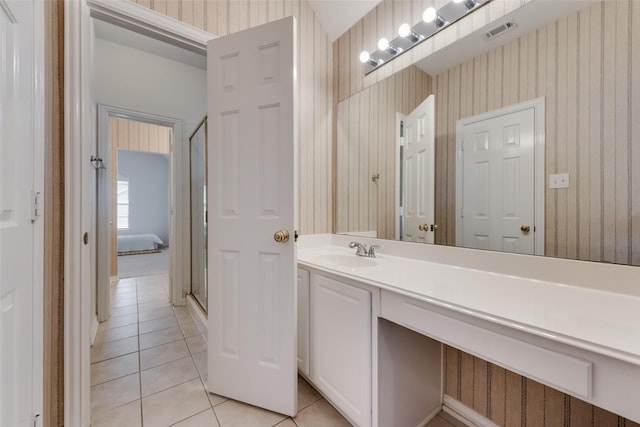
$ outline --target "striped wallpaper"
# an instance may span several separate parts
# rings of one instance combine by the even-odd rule
[[[300,143],[299,212],[300,233],[304,234],[332,232],[333,228],[333,208],[331,167],[333,155],[332,151],[333,107],[332,93],[333,83],[333,54],[330,41],[307,0],[138,0],[137,3],[161,13],[219,36],[242,30],[293,15],[298,19],[298,38],[299,110],[300,116],[299,139]]]

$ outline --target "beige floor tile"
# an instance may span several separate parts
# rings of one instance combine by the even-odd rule
[[[116,317],[112,317],[108,320],[99,324],[98,332],[113,328],[134,324],[138,323],[138,316],[135,312],[131,314],[129,314]]]
[[[141,369],[144,370],[189,356],[190,354],[184,340],[180,340],[171,343],[165,344],[141,351],[140,354],[140,359]]]
[[[219,421],[221,427],[271,427],[288,417],[272,412],[233,400],[230,400],[214,407],[214,411]]]
[[[216,407],[216,406],[228,401],[229,399],[225,397],[212,393],[207,393],[210,402],[212,407]],[[206,382],[205,384],[205,390],[207,387]]]
[[[166,306],[159,309],[147,311],[139,313],[139,322],[143,322],[161,318],[166,317],[173,315],[173,311],[170,306]]]
[[[91,365],[91,386],[97,385],[111,380],[129,375],[139,371],[139,356],[137,352],[95,363]]]
[[[326,400],[322,399],[297,413],[299,414],[293,419],[297,426],[302,427],[315,427],[319,426],[326,427],[348,427],[352,425],[344,419]]]
[[[174,328],[169,328],[140,335],[140,349],[146,349],[160,345],[183,339],[182,333],[178,327],[172,327]]]
[[[288,418],[283,421],[275,425],[277,426],[274,427],[297,427],[295,423],[293,422],[291,418]]]
[[[165,302],[161,303],[147,303],[139,304],[138,307],[138,312],[141,313],[149,311],[153,311],[159,309],[165,308],[167,307],[171,307],[170,303],[168,302]]]
[[[132,337],[138,335],[138,323],[103,330],[97,333],[94,344],[99,344],[103,343],[117,340]]]
[[[174,315],[169,315],[171,316],[151,320],[139,323],[139,333],[143,334],[173,327],[177,327],[178,323]]]
[[[132,306],[128,306],[116,308],[112,308],[111,311],[111,318],[117,317],[130,314],[134,314],[138,312],[138,308],[137,305],[130,305]]]
[[[194,355],[193,358],[199,373],[204,383],[207,381],[208,367],[207,352],[204,352]]]
[[[91,413],[96,415],[107,410],[112,409],[127,403],[140,399],[140,393],[139,376],[137,373],[91,387]]]
[[[446,420],[438,415],[435,417],[424,426],[427,427],[454,427],[454,425],[450,423]]]
[[[137,291],[134,289],[126,289],[122,290],[112,290],[110,294],[111,302],[114,302],[119,299],[130,298],[137,297]]]
[[[187,344],[192,355],[193,354],[197,354],[202,352],[207,351],[207,343],[202,335],[198,333],[198,335],[193,336],[186,339]]]
[[[158,303],[156,304],[168,303],[168,298],[164,295],[158,295],[152,294],[150,295],[143,295],[145,296],[138,295],[138,303],[141,304],[151,304]]]
[[[196,379],[188,382],[152,395],[143,399],[142,403],[144,427],[164,427],[185,419],[201,412],[209,407],[211,407],[200,379]]]
[[[174,423],[173,427],[220,427],[212,409],[207,410],[175,424]]]
[[[201,332],[194,321],[190,321],[192,322],[185,322],[180,324],[180,327],[185,338],[191,337],[194,336],[199,335],[202,333]]]
[[[130,427],[142,427],[141,416],[141,403],[139,399],[126,404],[98,414],[92,414],[91,423],[91,427],[121,427],[125,426]]]
[[[111,303],[111,307],[114,308],[129,306],[138,304],[137,298],[138,297],[134,296],[133,297],[121,298],[116,298],[112,299]]]
[[[466,427],[468,426],[464,423],[458,420],[451,415],[446,412],[442,411],[440,411],[437,416],[436,418],[437,418],[444,421],[448,423],[449,425],[445,424],[446,427]],[[431,425],[429,422],[428,426],[431,427]]]
[[[90,363],[94,363],[130,353],[138,351],[138,336],[132,337],[100,344],[95,344],[91,349]]]
[[[319,393],[314,389],[300,376],[298,376],[298,411],[300,411],[319,400],[321,397]]]
[[[189,356],[178,360],[146,370],[141,372],[142,397],[145,397],[186,382],[193,379],[199,378],[192,358]]]

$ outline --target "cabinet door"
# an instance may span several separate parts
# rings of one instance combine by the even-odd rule
[[[369,426],[371,422],[371,295],[369,291],[334,280],[315,273],[312,277],[310,304],[311,323],[312,381],[351,421],[360,426]]]
[[[297,358],[299,371],[308,377],[310,364],[309,363],[309,302],[310,284],[309,279],[310,275],[309,271],[299,268],[297,274],[297,280],[298,292],[297,299],[298,305],[297,326],[298,348]]]

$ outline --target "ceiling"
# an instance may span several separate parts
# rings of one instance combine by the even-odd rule
[[[309,0],[310,4],[328,35],[332,42],[336,40],[370,11],[378,5],[382,0]]]

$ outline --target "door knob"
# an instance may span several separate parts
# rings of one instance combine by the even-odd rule
[[[523,233],[528,233],[530,230],[530,226],[528,225],[522,225],[520,228]]]
[[[435,231],[439,230],[438,229],[438,225],[434,224],[432,224],[431,227],[430,226],[432,232]]]
[[[276,242],[283,243],[287,242],[289,239],[289,234],[288,230],[284,229],[277,231],[274,235],[274,239]]]
[[[427,224],[420,224],[418,227],[419,231],[428,231],[429,229],[429,225]]]

